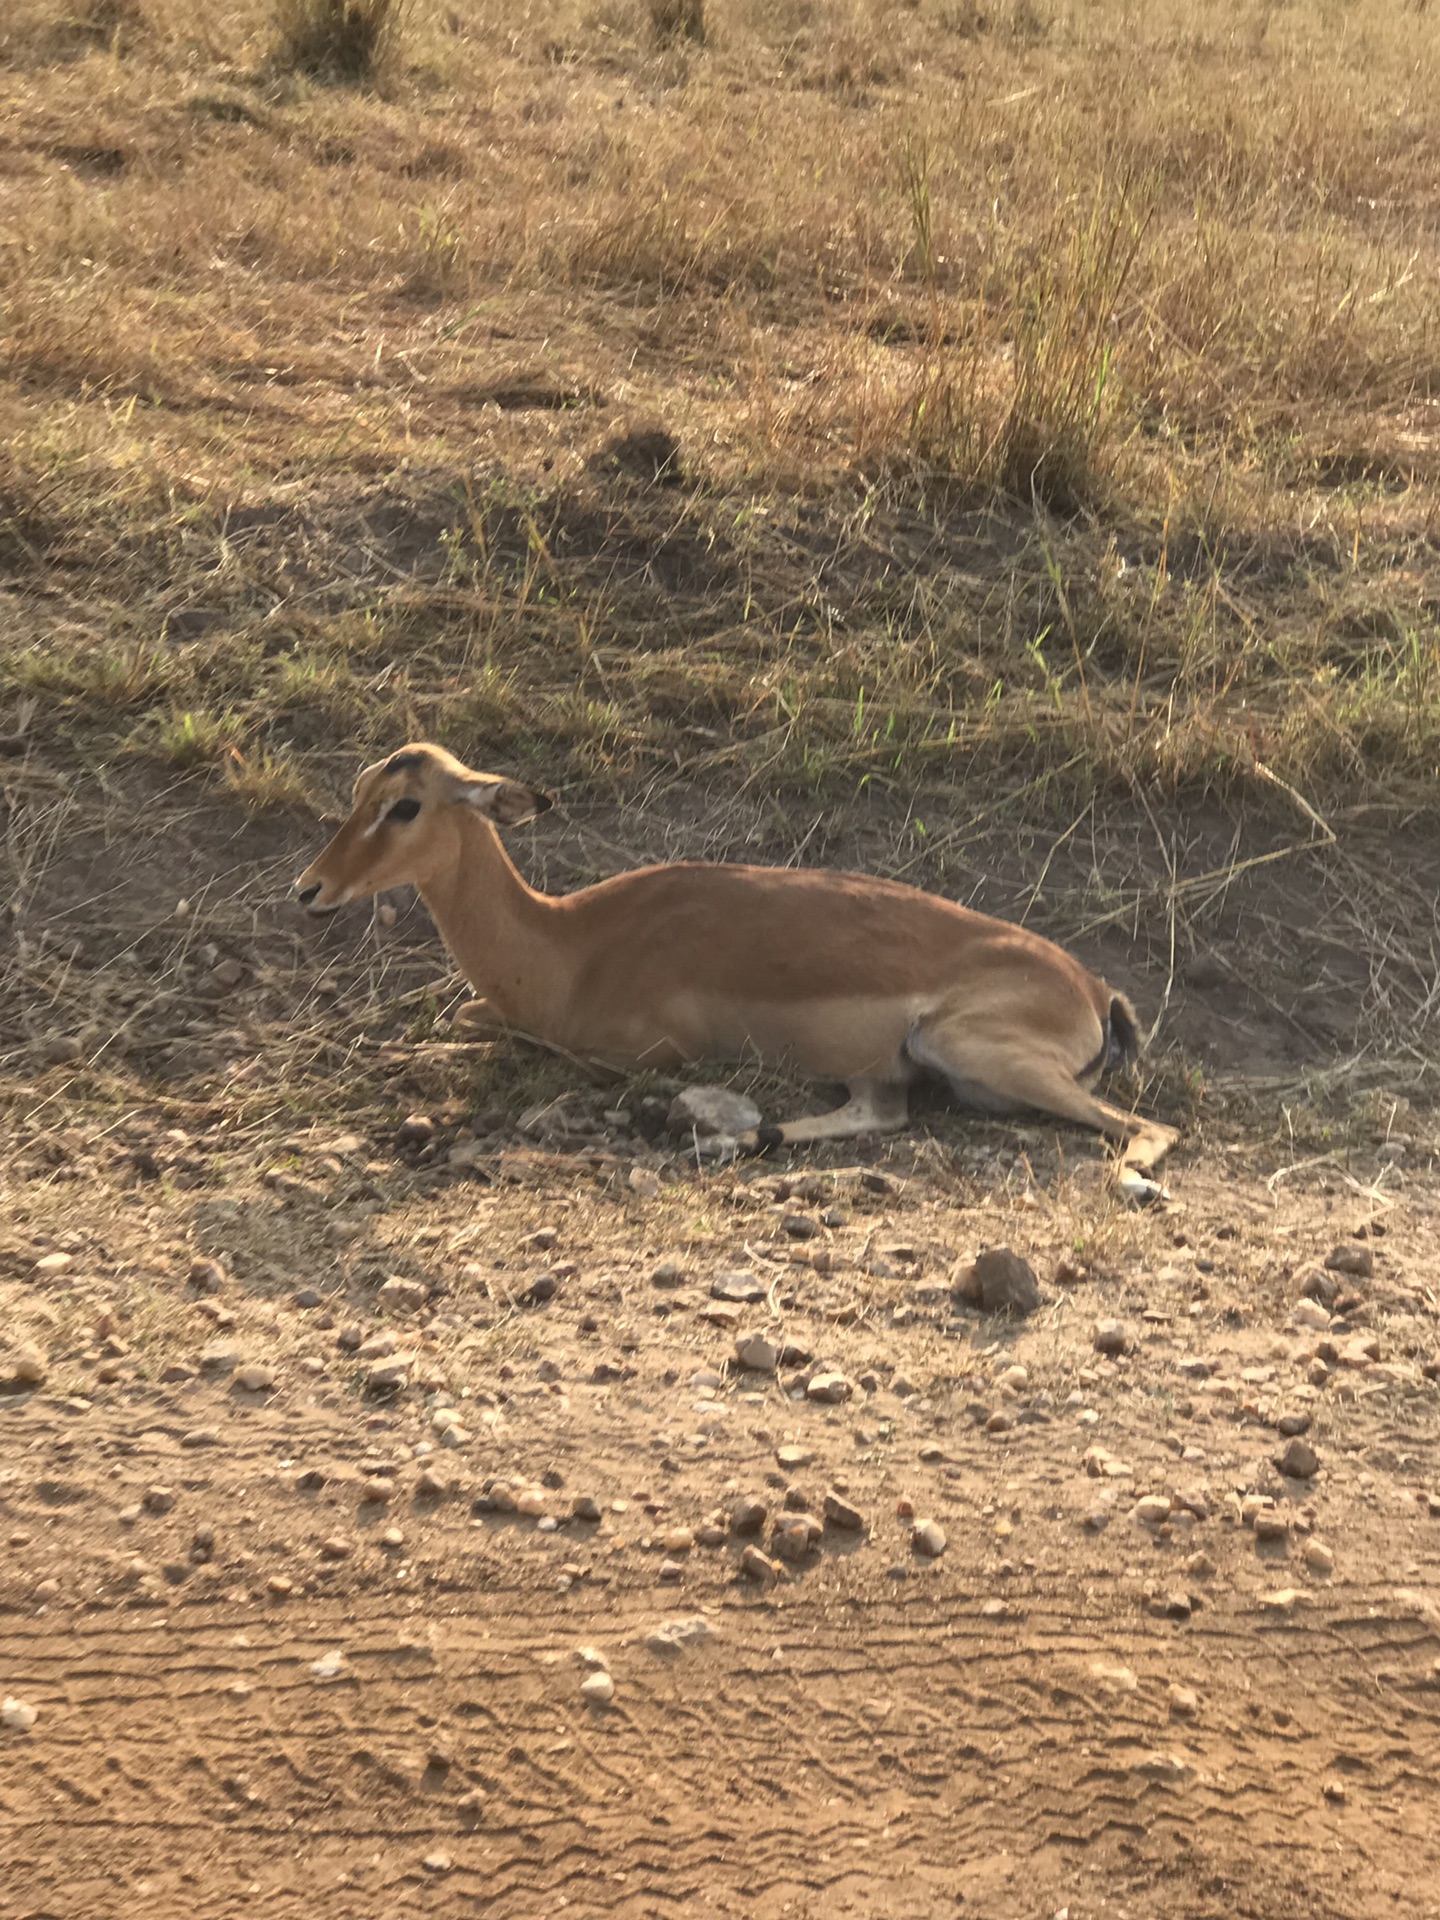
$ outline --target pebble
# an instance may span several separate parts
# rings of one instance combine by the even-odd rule
[[[227,1278],[224,1268],[214,1259],[198,1258],[191,1263],[188,1274],[188,1283],[202,1294],[213,1294],[223,1290]]]
[[[1301,1435],[1307,1432],[1311,1424],[1311,1415],[1306,1412],[1290,1412],[1281,1415],[1276,1422],[1277,1431],[1284,1437]]]
[[[1305,1440],[1297,1435],[1291,1438],[1283,1453],[1275,1457],[1275,1464],[1280,1473],[1293,1479],[1311,1479],[1319,1472],[1319,1458],[1313,1447]]]
[[[684,1566],[680,1561],[666,1558],[660,1565],[657,1576],[659,1583],[664,1584],[678,1584],[683,1580],[684,1572]]]
[[[1132,1518],[1148,1526],[1158,1526],[1171,1519],[1172,1503],[1168,1497],[1157,1495],[1146,1495],[1140,1499],[1132,1510]]]
[[[819,1402],[837,1404],[849,1398],[852,1392],[851,1382],[838,1372],[822,1372],[813,1376],[806,1389],[808,1399]]]
[[[485,1804],[483,1793],[476,1788],[462,1796],[456,1803],[458,1816],[463,1828],[472,1829],[478,1825],[483,1817]]]
[[[776,1517],[770,1540],[771,1552],[781,1560],[796,1563],[806,1560],[818,1545],[822,1531],[821,1523],[813,1516],[802,1513],[783,1513]]]
[[[650,1277],[651,1284],[658,1289],[670,1290],[683,1286],[688,1278],[685,1269],[673,1260],[666,1260],[659,1263],[652,1271]]]
[[[453,1857],[444,1849],[438,1849],[422,1857],[422,1866],[425,1871],[437,1876],[449,1873],[454,1867]]]
[[[582,1494],[575,1499],[572,1506],[572,1518],[581,1522],[592,1523],[598,1522],[602,1516],[602,1509],[597,1498],[589,1494]]]
[[[737,1337],[735,1344],[736,1357],[741,1366],[751,1371],[773,1373],[778,1365],[778,1348],[767,1338],[758,1332]]]
[[[268,1591],[274,1596],[283,1598],[293,1593],[295,1584],[292,1578],[284,1574],[278,1573],[270,1576],[266,1583]]]
[[[587,1675],[580,1685],[580,1694],[592,1706],[607,1706],[612,1703],[615,1695],[615,1684],[611,1675],[602,1669]]]
[[[1258,1603],[1265,1611],[1284,1613],[1292,1612],[1301,1596],[1294,1588],[1285,1588],[1258,1595]]]
[[[175,1490],[167,1486],[158,1484],[150,1487],[143,1496],[143,1506],[153,1514],[165,1514],[172,1510],[176,1502]]]
[[[660,1622],[645,1634],[645,1643],[650,1650],[662,1654],[682,1651],[691,1646],[703,1643],[714,1636],[715,1629],[703,1614],[672,1617]]]
[[[700,1085],[683,1089],[673,1100],[666,1116],[666,1126],[670,1132],[684,1136],[693,1133],[703,1137],[719,1135],[735,1136],[757,1128],[763,1119],[760,1110],[753,1101],[729,1088],[710,1085]]]
[[[323,1296],[318,1288],[306,1287],[296,1290],[292,1297],[292,1303],[297,1309],[308,1310],[320,1307],[323,1302]]]
[[[865,1519],[859,1509],[832,1490],[825,1494],[823,1504],[823,1515],[825,1523],[844,1531],[859,1532],[865,1529]]]
[[[45,1358],[39,1348],[30,1343],[16,1348],[0,1365],[0,1380],[20,1386],[38,1386],[43,1384],[47,1376],[47,1367]]]
[[[74,1264],[74,1255],[67,1252],[55,1252],[43,1256],[36,1260],[32,1269],[34,1275],[41,1278],[52,1277],[65,1271]]]
[[[1096,1322],[1093,1338],[1093,1346],[1096,1351],[1108,1355],[1118,1355],[1127,1352],[1131,1345],[1131,1335],[1125,1322],[1115,1319],[1105,1319]]]
[[[1306,1542],[1303,1552],[1303,1558],[1306,1566],[1312,1573],[1322,1577],[1330,1575],[1334,1571],[1335,1559],[1333,1551],[1321,1541],[1312,1538]]]
[[[382,1393],[403,1391],[408,1385],[410,1369],[415,1356],[408,1354],[396,1354],[389,1358],[372,1361],[367,1369],[366,1380],[367,1392]]]
[[[1193,1719],[1199,1712],[1199,1697],[1194,1690],[1177,1683],[1171,1683],[1167,1690],[1167,1699],[1171,1715],[1176,1718]]]
[[[742,1497],[730,1509],[730,1528],[732,1533],[738,1536],[757,1535],[764,1527],[768,1514],[766,1502],[750,1497]]]
[[[38,1710],[32,1705],[13,1696],[6,1696],[0,1703],[0,1726],[12,1732],[29,1733],[38,1720]]]
[[[1302,1298],[1291,1311],[1288,1322],[1295,1328],[1321,1332],[1327,1331],[1331,1323],[1331,1315],[1318,1301],[1308,1298]]]
[[[232,1372],[241,1362],[241,1352],[237,1345],[230,1341],[218,1341],[210,1343],[202,1349],[198,1357],[198,1363],[202,1371],[220,1373]]]
[[[994,1313],[1004,1312],[1024,1316],[1033,1312],[1042,1304],[1037,1276],[1028,1262],[1008,1248],[986,1249],[976,1257],[968,1276],[969,1284],[978,1290],[979,1302],[984,1311]],[[969,1297],[962,1288],[957,1287],[964,1297]]]
[[[275,1386],[275,1374],[269,1366],[258,1363],[246,1363],[238,1368],[234,1375],[234,1385],[241,1390],[257,1393],[269,1391]]]
[[[341,1677],[347,1668],[343,1650],[331,1649],[310,1664],[310,1671],[320,1681],[332,1681]]]
[[[911,1534],[912,1546],[917,1553],[930,1558],[936,1558],[943,1554],[947,1545],[947,1536],[942,1526],[932,1518],[915,1522]]]
[[[688,1553],[695,1544],[695,1535],[689,1527],[674,1527],[665,1532],[662,1537],[662,1545],[667,1553]]]
[[[428,1301],[430,1290],[425,1284],[400,1276],[391,1276],[378,1288],[376,1296],[377,1304],[387,1311],[407,1314],[419,1311]]]
[[[780,1575],[780,1569],[754,1543],[746,1546],[740,1557],[739,1570],[742,1577],[763,1584],[773,1584]]]
[[[436,1129],[434,1120],[427,1114],[417,1112],[409,1115],[401,1122],[396,1134],[397,1145],[425,1145],[434,1137]]]
[[[1268,1542],[1289,1540],[1290,1524],[1288,1516],[1274,1507],[1262,1509],[1254,1515],[1252,1526],[1257,1541]]]
[[[393,1497],[395,1489],[393,1480],[384,1475],[373,1475],[362,1482],[360,1496],[362,1504],[384,1504]]]
[[[741,1270],[721,1272],[711,1283],[710,1294],[713,1299],[736,1304],[752,1304],[766,1298],[766,1289],[753,1273]]]
[[[1368,1278],[1373,1275],[1374,1267],[1373,1253],[1368,1246],[1349,1243],[1343,1243],[1334,1247],[1325,1258],[1324,1266],[1329,1271],[1356,1278]]]
[[[1013,1414],[1004,1409],[998,1409],[989,1414],[985,1422],[985,1431],[992,1434],[1000,1434],[1012,1431],[1016,1423]]]
[[[350,1557],[354,1550],[353,1542],[342,1536],[329,1536],[320,1543],[319,1551],[321,1558],[332,1561],[342,1561]]]
[[[777,1449],[776,1458],[780,1467],[788,1471],[799,1471],[812,1464],[814,1457],[813,1450],[800,1445],[788,1444]]]

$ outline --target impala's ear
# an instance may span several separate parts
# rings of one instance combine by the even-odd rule
[[[513,826],[532,820],[550,809],[553,803],[549,796],[518,782],[501,779],[468,781],[462,784],[455,793],[456,799],[472,807],[498,825]]]

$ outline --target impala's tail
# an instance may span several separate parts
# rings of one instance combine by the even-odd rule
[[[1106,1020],[1106,1041],[1101,1071],[1107,1073],[1138,1063],[1143,1050],[1137,1019],[1133,1006],[1125,996],[1117,992],[1112,994]]]

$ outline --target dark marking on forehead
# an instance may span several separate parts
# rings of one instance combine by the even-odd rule
[[[413,771],[424,765],[426,757],[422,752],[397,753],[384,765],[383,772],[388,775]]]

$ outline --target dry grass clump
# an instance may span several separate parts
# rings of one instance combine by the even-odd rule
[[[408,0],[275,0],[274,13],[276,41],[271,60],[276,70],[352,84],[371,81],[397,53]]]
[[[704,46],[706,39],[705,0],[647,0],[651,31],[656,45],[663,48],[682,43]]]

